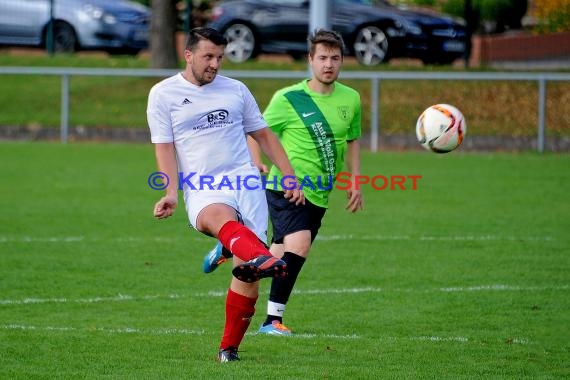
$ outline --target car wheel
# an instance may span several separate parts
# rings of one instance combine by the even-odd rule
[[[59,21],[54,22],[53,35],[53,47],[55,52],[71,53],[77,51],[77,38],[74,30],[72,26],[67,23]],[[46,35],[46,42],[47,40],[47,33]]]
[[[359,30],[354,41],[353,48],[357,60],[361,65],[372,66],[384,62],[388,59],[388,48],[389,46],[386,34],[379,28],[372,26],[366,26]]]
[[[226,57],[232,62],[240,63],[248,60],[256,55],[256,44],[254,32],[252,30],[249,26],[242,24],[233,24],[225,30],[224,35],[228,41],[225,51]]]

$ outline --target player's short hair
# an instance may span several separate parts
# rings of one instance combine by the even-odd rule
[[[312,58],[316,49],[316,45],[322,44],[329,48],[339,48],[341,52],[341,56],[344,56],[345,46],[344,42],[340,34],[334,31],[330,30],[322,29],[317,29],[314,33],[310,35],[308,39],[309,47],[309,54]]]
[[[208,40],[218,46],[226,46],[228,42],[226,38],[218,31],[216,29],[205,27],[198,27],[192,29],[189,33],[186,43],[185,48],[186,50],[193,51],[201,40]]]

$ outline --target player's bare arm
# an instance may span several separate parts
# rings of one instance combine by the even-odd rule
[[[295,172],[283,148],[276,135],[268,128],[264,128],[250,133],[250,136],[258,143],[262,150],[273,163],[274,163],[284,176],[290,176],[296,178]],[[298,205],[305,203],[304,193],[295,186],[292,190],[284,190],[285,196],[291,202],[293,202]]]
[[[168,185],[165,190],[165,194],[155,205],[153,211],[154,216],[159,219],[169,218],[173,214],[178,202],[178,191],[177,193],[178,184],[177,161],[176,163],[174,144],[172,143],[157,143],[155,146],[155,153],[158,170],[166,174],[170,180]]]
[[[353,179],[351,183],[356,184],[355,176],[360,175],[360,145],[358,140],[353,140],[348,142],[347,151],[347,165],[351,174]],[[348,200],[347,203],[346,208],[349,212],[354,213],[358,211],[363,209],[363,198],[361,190],[357,189],[354,186],[347,191],[347,196]]]
[[[248,148],[252,157],[253,162],[260,172],[260,173],[264,174],[268,173],[269,169],[262,159],[260,147],[256,142],[251,136],[247,135],[247,140]]]

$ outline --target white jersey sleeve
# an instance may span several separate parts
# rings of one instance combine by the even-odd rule
[[[148,99],[147,112],[147,120],[150,130],[152,143],[170,143],[174,142],[174,136],[170,116],[169,107],[164,98],[160,96],[160,88],[165,86],[164,82],[161,82],[153,87],[150,91]]]
[[[260,110],[253,96],[249,90],[245,85],[241,84],[241,87],[244,94],[244,115],[243,119],[244,131],[247,133],[267,127],[267,123],[266,123]]]

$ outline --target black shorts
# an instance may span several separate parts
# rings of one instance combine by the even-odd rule
[[[326,208],[320,207],[313,204],[305,199],[305,205],[296,205],[284,197],[284,193],[270,190],[266,190],[266,194],[271,222],[273,227],[273,233],[272,242],[282,244],[284,236],[303,230],[311,230],[311,243],[315,239],[326,211]]]

